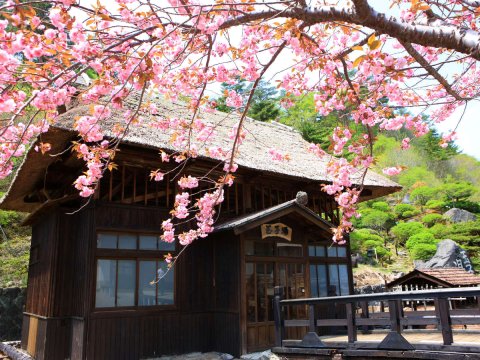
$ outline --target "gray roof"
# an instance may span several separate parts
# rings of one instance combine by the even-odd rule
[[[297,199],[292,200],[288,201],[266,209],[254,213],[239,217],[233,219],[217,225],[215,225],[215,232],[238,229],[244,227],[252,222],[262,220],[280,213],[283,210],[291,209],[309,217],[322,224],[327,231],[336,226],[325,220],[313,211],[305,206],[298,203]]]
[[[259,170],[269,174],[289,177],[322,183],[332,181],[326,170],[330,157],[320,159],[308,150],[309,144],[302,138],[300,133],[289,127],[275,122],[266,123],[247,118],[244,123],[246,138],[240,146],[236,161],[241,168],[246,169]],[[55,161],[56,157],[35,152],[32,147],[17,172],[8,191],[0,201],[0,207],[4,209],[32,212],[38,205],[24,202],[24,196],[34,190],[37,183],[43,179],[46,167]],[[78,105],[58,117],[58,121],[50,127],[49,131],[41,136],[42,141],[52,143],[51,155],[61,153],[77,135],[72,128],[77,117],[91,114],[91,105]],[[153,115],[149,115],[142,123],[130,127],[122,142],[136,146],[153,149],[163,149],[167,151],[178,151],[171,143],[171,133],[148,125]],[[191,141],[197,146],[200,157],[213,159],[205,152],[207,146],[218,146],[224,149],[232,149],[233,141],[227,136],[240,119],[238,115],[215,111],[207,113],[200,113],[201,117],[215,128],[217,134],[212,142],[208,144]],[[369,170],[363,182],[365,187],[374,190],[368,195],[362,196],[363,200],[389,194],[401,189],[400,185]],[[159,117],[175,117],[188,120],[192,115],[185,105],[160,99],[154,99],[158,109]],[[124,122],[124,111],[112,110],[112,116],[101,124],[106,135],[114,138],[113,127]],[[289,161],[273,161],[269,152],[271,147],[291,157]],[[131,96],[126,106],[133,108],[135,101],[135,96]],[[360,183],[362,172],[357,175],[357,183]]]
[[[330,155],[320,159],[308,150],[310,144],[304,140],[299,132],[288,126],[275,122],[261,122],[253,119],[247,118],[244,123],[246,138],[239,148],[239,153],[236,159],[237,165],[247,168],[312,180],[323,181],[332,181],[331,177],[327,175],[327,164],[331,159]],[[206,122],[214,126],[216,133],[215,139],[209,144],[201,143],[197,141],[191,142],[198,147],[200,155],[209,157],[205,150],[209,146],[218,146],[227,150],[232,148],[233,142],[228,136],[231,130],[239,122],[239,116],[235,114],[229,114],[217,111],[209,113],[200,113]],[[130,127],[127,135],[123,138],[123,142],[146,147],[176,151],[171,142],[171,133],[149,126],[150,117],[141,123]],[[191,118],[191,113],[185,105],[171,102],[161,99],[154,99],[161,117],[174,117],[186,119]],[[73,120],[77,117],[90,114],[90,105],[84,105],[72,109],[61,116],[55,127],[67,130],[72,130]],[[364,180],[364,185],[370,186],[391,187],[393,192],[401,188],[399,184],[369,170]],[[102,124],[104,130],[107,135],[113,136],[112,129],[115,124],[123,122],[123,111],[114,111],[112,116]],[[268,151],[272,148],[290,156],[290,160],[282,161],[274,161]],[[355,178],[359,184],[364,171],[360,171]]]

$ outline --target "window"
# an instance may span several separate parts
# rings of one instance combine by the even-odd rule
[[[310,264],[310,281],[311,297],[321,297],[332,296],[349,295],[349,280],[347,266],[346,264]],[[328,268],[328,274],[326,273]]]
[[[141,306],[174,305],[174,268],[168,269],[167,265],[163,259],[163,255],[175,250],[175,245],[161,241],[158,235],[126,233],[104,233],[97,234],[97,268],[95,308],[106,308]]]
[[[347,264],[346,265],[347,252],[345,246],[334,246],[326,244],[309,244],[308,249],[308,254],[312,263],[310,265],[310,288],[312,297],[340,296],[349,294],[349,278]]]
[[[335,246],[313,245],[309,245],[308,248],[308,252],[310,257],[324,257],[335,258],[333,257],[345,258],[347,255],[345,246]]]

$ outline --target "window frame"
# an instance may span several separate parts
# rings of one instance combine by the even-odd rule
[[[99,228],[95,230],[94,245],[94,279],[92,287],[94,296],[93,295],[92,306],[93,312],[109,312],[133,310],[152,311],[177,309],[177,271],[173,268],[173,304],[167,304],[143,305],[138,305],[140,285],[139,283],[140,261],[156,261],[159,263],[164,261],[164,255],[171,254],[174,256],[178,253],[179,247],[178,242],[175,242],[174,250],[159,250],[139,249],[141,235],[152,236],[160,236],[159,232],[151,231],[137,231],[118,229],[103,229]],[[98,260],[135,260],[135,278],[134,305],[130,306],[96,307],[96,291],[98,271]],[[117,235],[117,247],[118,245],[118,238],[119,234],[132,235],[136,237],[136,249],[97,248],[98,234],[108,234]],[[115,303],[117,302],[118,274],[118,261],[115,286]],[[158,285],[156,285],[156,293],[158,293]]]
[[[328,290],[329,286],[334,285],[330,281],[330,265],[336,265],[337,274],[340,278],[340,273],[339,266],[343,265],[347,266],[347,278],[348,283],[349,293],[353,291],[351,287],[351,274],[348,270],[349,264],[350,264],[349,259],[348,245],[332,245],[332,242],[324,241],[312,241],[307,243],[307,249],[306,256],[308,260],[309,268],[309,285],[310,295],[313,296],[313,290],[311,284],[312,275],[310,272],[311,268],[309,266],[314,265],[316,269],[316,265],[325,265],[326,274],[327,296],[328,298]],[[311,256],[309,250],[309,246],[323,246],[325,249],[325,256]],[[334,248],[345,247],[345,256],[339,257],[338,254],[338,250],[334,251],[338,256],[328,256],[328,247],[336,247]]]

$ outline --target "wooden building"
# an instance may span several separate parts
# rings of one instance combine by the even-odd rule
[[[349,246],[332,246],[330,229],[338,220],[339,215],[333,199],[320,191],[320,184],[328,182],[325,163],[307,151],[307,144],[296,131],[279,124],[247,120],[245,142],[241,145],[235,184],[227,189],[215,232],[207,238],[194,242],[180,257],[174,268],[156,284],[149,283],[166,269],[162,258],[167,252],[178,253],[182,248],[159,241],[160,223],[168,217],[177,191],[177,179],[167,178],[161,183],[150,181],[149,171],[171,165],[159,162],[159,148],[170,153],[175,151],[169,141],[171,134],[143,125],[133,127],[120,145],[120,151],[114,159],[119,168],[104,176],[93,198],[86,202],[77,195],[72,183],[85,166],[69,148],[77,136],[72,130],[72,123],[77,116],[89,114],[89,106],[78,106],[67,111],[40,140],[52,144],[51,156],[29,151],[1,205],[5,209],[30,212],[25,224],[32,226],[32,237],[26,305],[21,346],[37,359],[136,359],[168,354],[215,350],[235,355],[271,347],[273,343],[273,319],[271,302],[274,286],[283,286],[288,298],[349,294],[353,291]],[[362,200],[383,196],[399,189],[398,185],[374,173],[367,173]],[[227,134],[238,120],[234,115],[214,113],[205,115],[215,126],[221,147],[227,147]],[[219,165],[219,161],[207,156],[200,143],[197,158],[189,160],[184,169],[188,174],[201,175]],[[159,101],[160,116],[186,117],[188,113],[184,106]],[[268,148],[280,149],[290,154],[291,160],[280,162],[271,161]],[[104,130],[111,135],[113,125],[122,119],[122,113],[114,112]],[[298,191],[308,192],[308,202],[295,200]],[[305,308],[297,307],[295,317],[306,316]]]
[[[449,267],[447,268],[424,268],[416,269],[386,284],[387,290],[392,290],[397,289],[405,291],[412,290],[423,290],[437,288],[469,287],[474,286],[480,286],[480,276],[474,274],[458,267]]]

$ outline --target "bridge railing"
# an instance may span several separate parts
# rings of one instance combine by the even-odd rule
[[[317,327],[326,327],[341,326],[346,327],[348,343],[356,343],[358,326],[366,329],[380,326],[390,330],[387,335],[378,345],[377,349],[388,350],[411,350],[415,348],[402,335],[403,327],[408,326],[420,326],[435,325],[442,335],[444,345],[453,345],[453,336],[452,325],[480,325],[480,309],[478,305],[471,309],[450,309],[450,300],[461,298],[473,298],[480,299],[480,287],[472,287],[439,289],[416,291],[405,291],[343,296],[282,300],[283,287],[276,287],[274,297],[275,343],[276,347],[289,346],[289,341],[285,337],[287,327],[308,327],[308,331],[301,341],[295,341],[295,347],[321,348],[326,346],[317,334]],[[342,319],[326,318],[324,313],[320,319],[317,310],[317,305],[331,305],[344,304],[346,308],[346,316]],[[308,319],[285,319],[283,315],[285,308],[294,306],[308,306]],[[423,301],[433,302],[435,311],[404,311],[403,304],[408,301]],[[381,304],[388,303],[388,313],[382,304],[382,311],[370,315],[367,309],[370,302]]]

